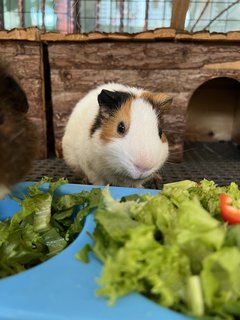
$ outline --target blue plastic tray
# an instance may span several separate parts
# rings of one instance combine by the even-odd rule
[[[87,232],[94,230],[93,216],[91,214],[87,219],[83,230],[73,243],[58,255],[41,264],[26,271],[0,280],[0,320],[14,319],[19,320],[36,320],[40,319],[53,320],[124,320],[179,320],[188,319],[187,317],[161,307],[153,302],[136,293],[131,294],[118,300],[114,306],[109,306],[106,299],[95,296],[95,291],[97,287],[96,278],[100,276],[102,267],[101,263],[92,255],[88,264],[83,264],[75,259],[75,255],[86,243],[90,241]],[[19,205],[7,196],[4,200],[0,201],[0,209],[1,217],[5,218],[12,215],[19,209]],[[111,187],[110,191],[114,198],[120,198],[125,195],[149,192],[153,194],[157,192],[152,190],[128,188]],[[83,190],[89,191],[93,186],[67,184],[62,186],[58,190],[58,194],[68,194],[82,191]],[[25,194],[28,186],[32,183],[26,182],[17,185],[13,193],[18,194]]]

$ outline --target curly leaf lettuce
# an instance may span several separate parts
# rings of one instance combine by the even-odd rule
[[[104,205],[96,210],[94,216],[96,224],[95,230],[91,236],[94,241],[92,246],[88,245],[80,255],[87,262],[87,252],[92,250],[104,264],[102,274],[98,281],[101,286],[97,291],[98,295],[109,297],[109,303],[114,303],[116,299],[133,291],[137,291],[161,305],[200,319],[223,319],[233,320],[240,317],[240,231],[239,226],[229,226],[220,218],[219,197],[221,191],[231,195],[237,204],[240,200],[240,194],[238,186],[234,183],[228,186],[220,187],[213,182],[205,179],[199,183],[187,180],[165,185],[162,192],[154,196],[147,195],[143,196],[137,195],[126,197],[119,201],[112,198],[108,189],[103,190]]]
[[[107,295],[110,299],[110,303],[115,302],[116,298],[126,294],[134,290],[142,293],[159,303],[168,307],[180,304],[181,301],[185,299],[185,283],[190,273],[189,259],[176,247],[166,248],[158,243],[154,238],[154,227],[143,225],[139,225],[130,232],[128,241],[113,255],[106,259],[102,276],[99,282],[104,287],[97,291],[98,295]]]

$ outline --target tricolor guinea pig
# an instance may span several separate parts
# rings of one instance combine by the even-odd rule
[[[168,158],[169,149],[167,139],[162,129],[162,113],[171,103],[172,99],[163,93],[153,93],[140,88],[131,87],[115,83],[109,83],[100,86],[90,92],[77,103],[71,114],[66,126],[62,142],[63,156],[66,163],[72,170],[78,173],[83,172],[87,177],[90,183],[97,185],[106,185],[136,187],[141,187],[143,183],[151,178],[156,171],[160,169]]]
[[[28,119],[26,114],[29,106],[25,92],[23,90],[19,84],[12,76],[6,68],[1,65],[0,66],[0,198],[3,198],[10,190],[13,185],[21,180],[30,168],[33,160],[34,159],[37,146],[37,136],[36,129],[32,122]]]

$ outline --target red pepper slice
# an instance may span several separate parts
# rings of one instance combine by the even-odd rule
[[[228,195],[224,193],[221,193],[220,196],[220,206],[221,214],[224,220],[230,224],[236,224],[240,223],[240,208],[235,208],[237,207],[232,206],[232,202],[233,202],[232,198]]]

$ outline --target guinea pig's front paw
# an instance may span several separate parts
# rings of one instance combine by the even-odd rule
[[[90,184],[90,182],[88,178],[86,177],[88,176],[83,176],[81,179],[81,184],[88,185]]]
[[[159,173],[155,173],[150,180],[148,180],[145,184],[144,182],[144,187],[147,188],[153,189],[151,188],[157,189],[161,189],[162,187],[163,180],[160,174]]]
[[[161,175],[159,173],[155,173],[153,177],[153,179],[155,179],[159,182],[161,182],[163,180]]]
[[[139,188],[143,188],[145,187],[141,184],[138,184],[134,187]]]

